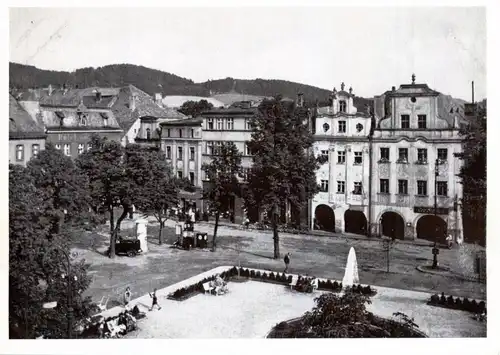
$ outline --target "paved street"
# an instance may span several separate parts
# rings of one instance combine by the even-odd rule
[[[272,235],[268,232],[231,229],[225,226],[219,227],[218,248],[216,252],[198,249],[187,251],[169,248],[169,245],[176,239],[173,227],[176,222],[168,221],[166,235],[167,244],[158,245],[157,228],[152,222],[148,229],[150,250],[147,254],[132,258],[117,256],[113,261],[103,255],[109,243],[108,227],[102,226],[94,233],[85,232],[78,236],[78,242],[75,246],[80,258],[84,258],[91,264],[90,273],[93,277],[93,282],[87,292],[98,302],[104,294],[111,297],[110,307],[120,298],[126,286],[131,286],[135,296],[143,295],[153,288],[162,288],[220,265],[239,265],[281,271],[284,266],[282,260],[272,260],[273,250]],[[361,283],[367,284],[420,291],[436,292],[485,299],[486,285],[475,282],[461,280],[455,277],[435,275],[420,272],[415,268],[420,265],[429,265],[432,260],[430,247],[403,243],[397,244],[391,252],[390,264],[390,273],[386,272],[386,258],[380,241],[284,234],[280,235],[281,253],[292,252],[290,272],[313,275],[341,280],[350,246],[356,249]],[[457,268],[457,251],[441,249],[440,264]],[[213,225],[203,223],[196,226],[196,230],[212,234]],[[132,221],[126,221],[122,229],[122,235],[133,234]]]

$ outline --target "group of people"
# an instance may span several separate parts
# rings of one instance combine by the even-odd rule
[[[210,287],[212,287],[213,291],[216,295],[219,295],[227,293],[229,291],[226,283],[218,273],[213,281],[210,282]]]
[[[299,276],[299,277],[295,286],[295,290],[306,293],[311,293],[316,289],[318,288],[318,280],[315,278],[311,277],[307,277],[307,274],[306,277]]]
[[[108,320],[100,319],[97,329],[99,338],[119,338],[123,337],[127,333],[137,329],[137,318],[131,313],[140,313],[139,310],[134,308],[135,309],[131,312],[127,309],[119,314],[119,316]]]

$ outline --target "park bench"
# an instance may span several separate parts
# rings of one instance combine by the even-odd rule
[[[319,286],[319,282],[317,278],[315,278],[311,281],[311,285],[313,289],[313,292],[317,290]]]
[[[216,287],[212,286],[212,282],[210,281],[203,283],[203,286],[202,284],[204,291],[204,293],[213,293],[211,292],[215,290],[215,288]]]
[[[107,296],[103,296],[101,300],[97,305],[100,311],[102,312],[106,310],[107,308],[107,304],[109,300],[109,297]]]
[[[293,275],[292,280],[289,285],[292,290],[297,284],[298,278],[298,277],[299,276],[294,276]]]

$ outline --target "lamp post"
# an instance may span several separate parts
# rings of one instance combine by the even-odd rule
[[[437,187],[437,178],[439,175],[439,159],[435,159],[434,184],[434,214],[436,222],[437,220],[437,192],[438,194]],[[439,250],[437,242],[438,233],[438,229],[439,227],[436,223],[436,229],[435,240],[434,245],[432,251],[433,256],[433,260],[432,269],[436,269],[438,265],[437,255],[439,254]]]

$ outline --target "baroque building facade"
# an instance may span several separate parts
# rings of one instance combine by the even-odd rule
[[[457,176],[463,163],[454,155],[462,151],[462,140],[459,135],[460,121],[456,109],[445,106],[444,96],[431,89],[425,84],[417,84],[413,75],[411,84],[403,84],[397,90],[395,87],[374,99],[374,109],[376,124],[373,134],[373,169],[371,175],[373,187],[371,233],[390,236],[399,239],[426,239],[432,241],[444,242],[450,233],[455,240],[463,238],[460,206],[459,202],[462,196],[462,186]]]
[[[345,86],[342,82],[340,91],[333,89],[330,106],[317,108],[314,120],[313,129],[314,142],[313,151],[316,156],[322,155],[328,158],[327,162],[322,165],[317,173],[317,182],[321,189],[319,193],[312,199],[310,211],[314,214],[311,220],[311,228],[324,230],[332,232],[350,232],[360,234],[366,234],[369,209],[369,171],[370,167],[369,140],[372,123],[370,114],[359,110],[354,105],[354,96],[351,88],[348,92],[344,90]]]

